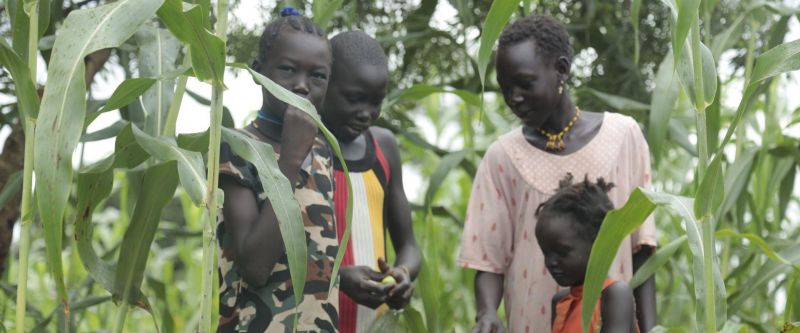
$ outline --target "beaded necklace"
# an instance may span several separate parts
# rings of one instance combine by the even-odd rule
[[[580,110],[576,105],[576,113],[566,126],[559,132],[554,134],[547,131],[541,128],[538,129],[539,133],[546,137],[547,141],[545,146],[545,150],[555,152],[563,151],[566,147],[563,137],[572,127],[578,119],[580,115]]]

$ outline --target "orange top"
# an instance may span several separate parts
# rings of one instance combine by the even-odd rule
[[[556,315],[553,324],[552,333],[578,333],[582,332],[581,317],[582,294],[583,286],[571,287],[569,294],[562,298],[556,305]],[[601,324],[601,313],[600,306],[601,302],[599,299],[594,308],[589,329],[589,333],[596,333],[600,332]],[[606,278],[603,283],[603,290],[617,281],[612,278]]]

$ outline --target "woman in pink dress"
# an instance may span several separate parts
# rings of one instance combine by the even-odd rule
[[[567,32],[560,23],[547,16],[531,16],[520,19],[506,27],[500,37],[496,63],[497,77],[505,102],[524,125],[503,135],[489,147],[476,174],[467,213],[458,265],[476,270],[475,287],[477,307],[476,325],[473,332],[504,332],[503,324],[496,313],[501,299],[505,300],[505,312],[509,332],[551,332],[551,298],[560,289],[545,268],[543,255],[534,236],[536,208],[556,191],[559,182],[568,172],[578,177],[603,178],[618,185],[607,194],[616,208],[622,206],[636,187],[649,185],[651,176],[649,150],[640,128],[632,118],[619,114],[582,111],[570,100],[566,84],[570,72],[572,53]],[[634,272],[652,253],[656,244],[655,226],[652,217],[623,241],[608,276],[628,282]],[[644,332],[655,325],[655,284],[652,278],[634,291],[639,325]]]

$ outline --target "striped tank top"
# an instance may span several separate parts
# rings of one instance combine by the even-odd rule
[[[378,271],[377,260],[385,257],[384,222],[384,203],[385,193],[390,177],[389,166],[380,148],[370,130],[365,131],[366,147],[365,156],[359,160],[346,160],[349,171],[353,192],[348,194],[344,173],[338,159],[334,159],[335,194],[334,201],[338,238],[340,242],[345,229],[346,213],[348,201],[353,201],[351,235],[342,262],[342,266],[368,266]],[[375,310],[358,304],[341,291],[339,297],[339,333],[366,332],[379,313],[384,311],[385,305]]]

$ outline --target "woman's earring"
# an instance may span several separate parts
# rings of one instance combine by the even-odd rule
[[[561,81],[560,80],[559,85],[558,91],[559,95],[562,95],[563,93],[564,83],[565,82]]]

